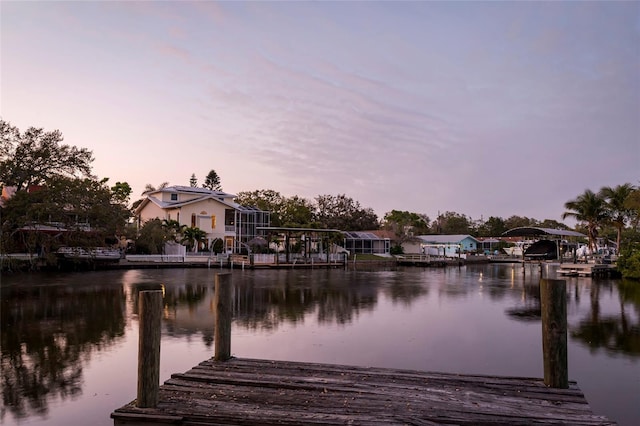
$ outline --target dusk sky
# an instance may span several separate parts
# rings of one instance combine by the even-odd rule
[[[95,154],[94,174],[131,184],[135,201],[147,184],[187,185],[193,172],[201,185],[210,169],[216,169],[226,193],[272,188],[285,196],[297,195],[311,199],[322,194],[345,194],[382,216],[393,209],[427,214],[433,221],[439,212],[453,211],[473,218],[523,216],[561,221],[565,203],[586,191],[627,183],[640,184],[640,2],[106,2],[1,2],[0,116],[22,130],[32,126],[61,131],[67,144],[88,148]]]

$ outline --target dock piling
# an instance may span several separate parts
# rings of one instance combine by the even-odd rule
[[[159,380],[162,302],[163,294],[161,290],[153,290],[139,292],[139,340],[138,363],[138,373],[137,396],[136,405],[140,408],[155,408],[158,402],[160,385]]]
[[[567,330],[566,285],[565,280],[549,279],[540,279],[540,285],[543,349],[544,371],[544,382],[546,386],[564,389],[568,388]]]
[[[231,322],[232,314],[231,310],[232,300],[231,273],[220,273],[215,275],[215,295],[214,299],[215,309],[215,318],[214,345],[215,349],[214,360],[219,361],[225,361],[231,358]]]

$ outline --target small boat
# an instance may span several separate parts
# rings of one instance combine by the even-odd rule
[[[549,240],[539,240],[527,248],[524,253],[524,257],[529,259],[548,260],[552,260],[557,259],[557,246],[556,242]]]
[[[524,252],[533,242],[528,240],[526,241],[520,241],[516,242],[514,246],[503,248],[503,249],[507,255],[514,257],[522,257]]]
[[[509,247],[503,248],[503,249],[507,255],[515,257],[521,257],[523,252],[521,247],[511,246],[513,247]]]
[[[56,253],[61,257],[66,259],[81,260],[115,261],[117,261],[121,258],[121,254],[120,250],[102,247],[98,247],[90,249],[86,249],[79,247],[60,247]]]

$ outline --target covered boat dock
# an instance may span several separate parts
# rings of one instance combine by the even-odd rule
[[[577,247],[577,238],[586,238],[586,235],[576,231],[552,228],[534,227],[518,227],[505,231],[501,237],[527,237],[540,243],[534,248],[535,244],[528,249],[523,251],[523,258],[530,258],[540,260],[558,259],[562,263],[563,256],[562,247],[564,245],[569,250],[573,249],[574,258],[573,261],[576,262],[575,255],[575,251]],[[555,244],[555,256],[551,257],[548,255],[553,248]],[[571,243],[570,239],[574,240]],[[534,249],[529,251],[532,247]]]

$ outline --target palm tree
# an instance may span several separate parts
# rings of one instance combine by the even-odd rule
[[[598,195],[606,201],[606,207],[608,210],[609,219],[617,230],[616,248],[619,252],[621,245],[621,234],[627,222],[631,217],[631,210],[624,204],[635,189],[635,187],[629,183],[627,183],[613,187],[602,187]]]
[[[625,202],[625,207],[627,207],[631,213],[630,218],[632,229],[636,230],[640,223],[640,187],[636,187],[631,193]]]
[[[147,198],[145,197],[144,197],[147,193],[166,188],[169,184],[168,182],[162,182],[157,188],[151,184],[146,184],[145,187],[144,191],[142,193],[143,198],[141,198],[132,203],[132,208],[134,210]]]
[[[169,184],[169,182],[163,182],[157,187],[155,187],[151,184],[147,184],[146,183],[145,188],[141,195],[144,195],[150,192],[166,188]]]
[[[162,222],[162,227],[168,230],[171,237],[173,241],[177,241],[178,236],[182,234],[184,229],[188,227],[179,223],[179,221],[170,219],[163,219]]]
[[[206,232],[196,227],[187,227],[182,232],[182,237],[181,244],[186,242],[188,247],[193,249],[194,253],[196,251],[199,245],[206,237]]]
[[[584,193],[580,195],[574,200],[569,201],[565,203],[565,207],[568,211],[564,212],[561,218],[574,217],[577,221],[585,223],[588,231],[589,247],[595,253],[595,243],[598,233],[598,228],[607,218],[606,201],[601,197],[592,191],[587,189]]]

